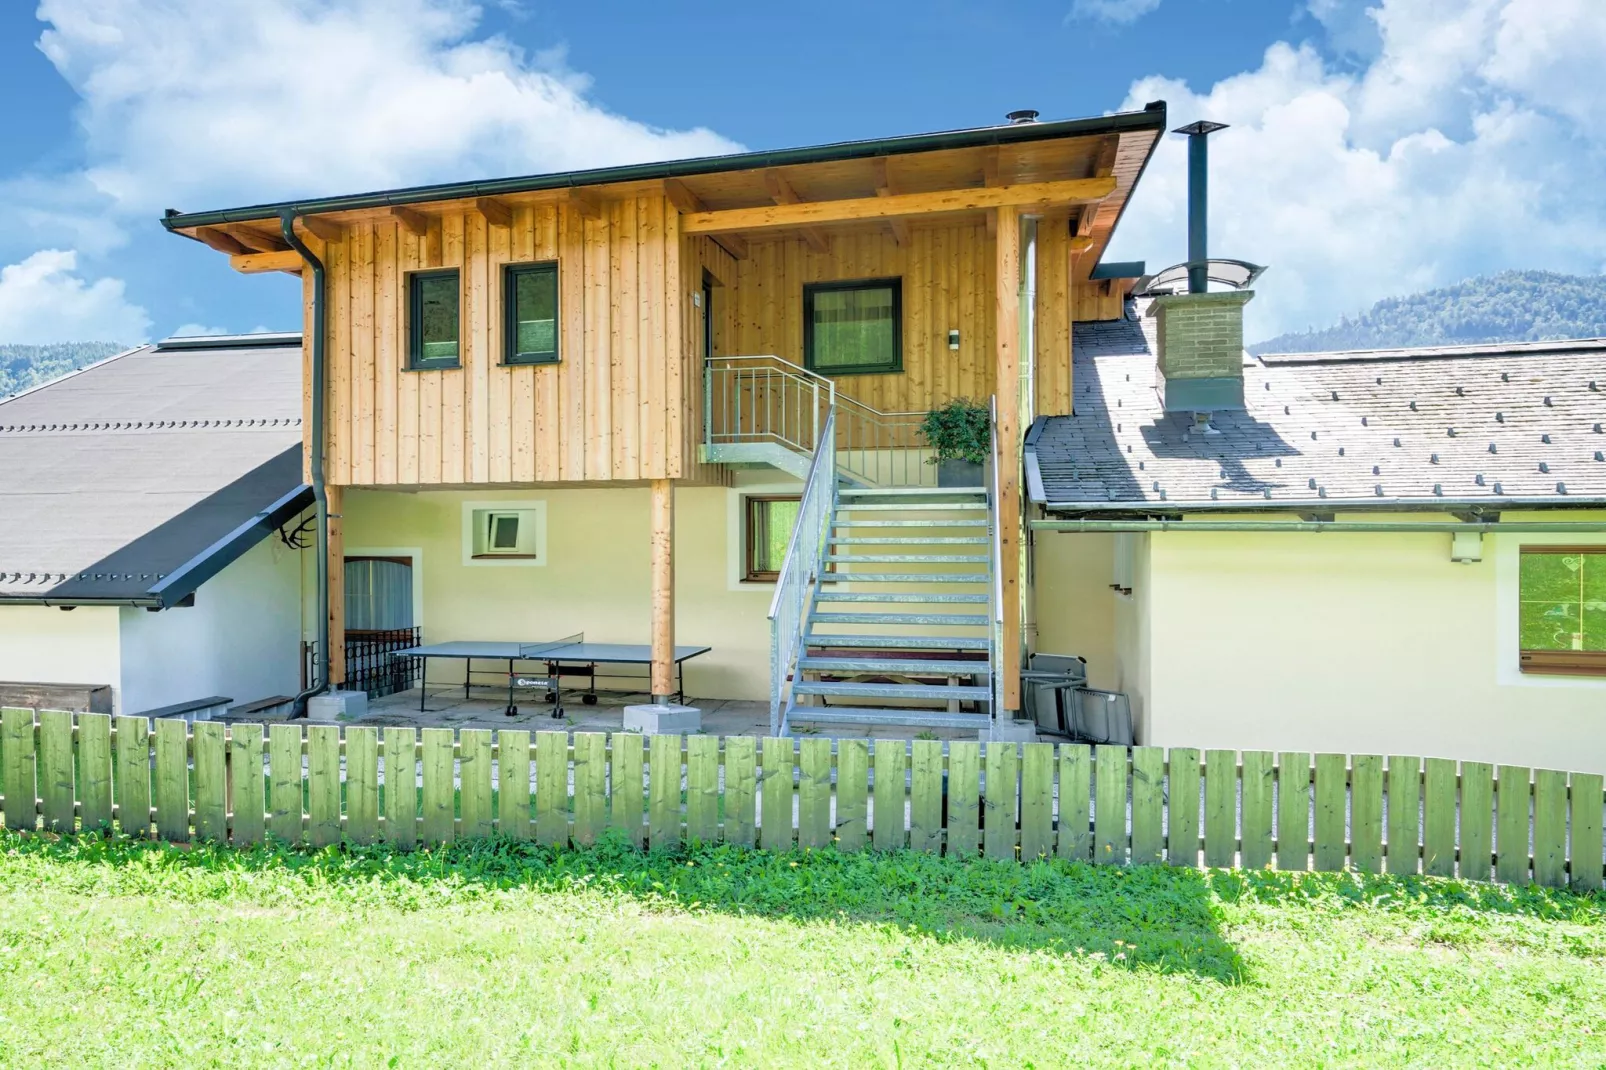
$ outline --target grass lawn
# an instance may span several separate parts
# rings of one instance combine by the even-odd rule
[[[493,841],[432,852],[177,849],[123,840],[62,839],[0,834],[0,1063],[4,1066],[832,1066],[853,1067],[1137,1065],[1420,1066],[1606,1065],[1606,899],[1429,879],[1227,873],[948,861],[911,854],[769,853],[713,848],[644,856],[612,842],[587,851],[557,851]]]

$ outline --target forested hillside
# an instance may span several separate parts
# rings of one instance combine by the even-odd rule
[[[1368,312],[1324,329],[1284,334],[1248,347],[1252,353],[1302,352],[1515,341],[1533,341],[1606,336],[1606,275],[1579,276],[1540,271],[1509,271],[1411,295],[1379,301]]]
[[[127,348],[122,344],[107,342],[75,342],[43,345],[0,344],[0,399],[62,375]]]

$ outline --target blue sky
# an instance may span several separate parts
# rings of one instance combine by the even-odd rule
[[[1027,106],[1053,118],[1096,114],[1167,98],[1176,124],[1206,116],[1234,124],[1213,143],[1212,251],[1272,265],[1249,316],[1252,335],[1323,324],[1385,296],[1512,266],[1599,273],[1606,262],[1606,84],[1596,69],[1606,49],[1606,5],[1597,0],[1112,0],[775,5],[560,4],[520,0],[471,4],[458,0],[45,0],[0,6],[0,100],[6,152],[0,162],[0,342],[156,338],[177,330],[295,328],[298,287],[289,277],[234,275],[220,256],[160,230],[161,208],[206,209],[286,197],[980,125]],[[1181,139],[1166,140],[1110,254],[1162,265],[1183,258]]]

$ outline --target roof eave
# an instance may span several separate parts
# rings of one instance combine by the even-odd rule
[[[1274,512],[1328,512],[1407,511],[1436,512],[1460,510],[1497,511],[1508,509],[1554,509],[1595,510],[1606,508],[1606,497],[1532,497],[1500,496],[1480,499],[1420,498],[1387,498],[1349,499],[1331,498],[1246,501],[1200,500],[1149,500],[1092,502],[1080,501],[1035,501],[1047,513],[1058,514],[1091,515],[1125,513]]]
[[[164,577],[161,581],[149,589],[148,595],[160,609],[174,606],[292,518],[301,513],[313,503],[314,497],[312,486],[301,485],[284,495]]]
[[[1165,128],[1167,111],[1163,101],[1142,110],[1089,118],[1015,124],[804,147],[460,183],[425,185],[343,196],[268,203],[231,209],[166,215],[161,222],[170,232],[193,227],[259,221],[286,213],[316,214],[580,187],[849,160],[952,149],[975,148],[1063,138]],[[1143,164],[1152,158],[1152,147]]]

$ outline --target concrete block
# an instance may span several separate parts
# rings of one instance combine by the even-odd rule
[[[982,742],[1035,742],[1037,738],[1037,723],[1032,720],[1009,719],[995,721],[990,728],[978,730],[978,739]]]
[[[642,704],[625,707],[623,713],[623,729],[631,731],[638,731],[645,735],[668,734],[693,734],[701,731],[701,712],[698,708],[681,705]]]
[[[367,711],[367,696],[365,692],[338,690],[318,695],[309,700],[307,706],[307,717],[309,721],[327,723],[354,720],[365,715]]]

